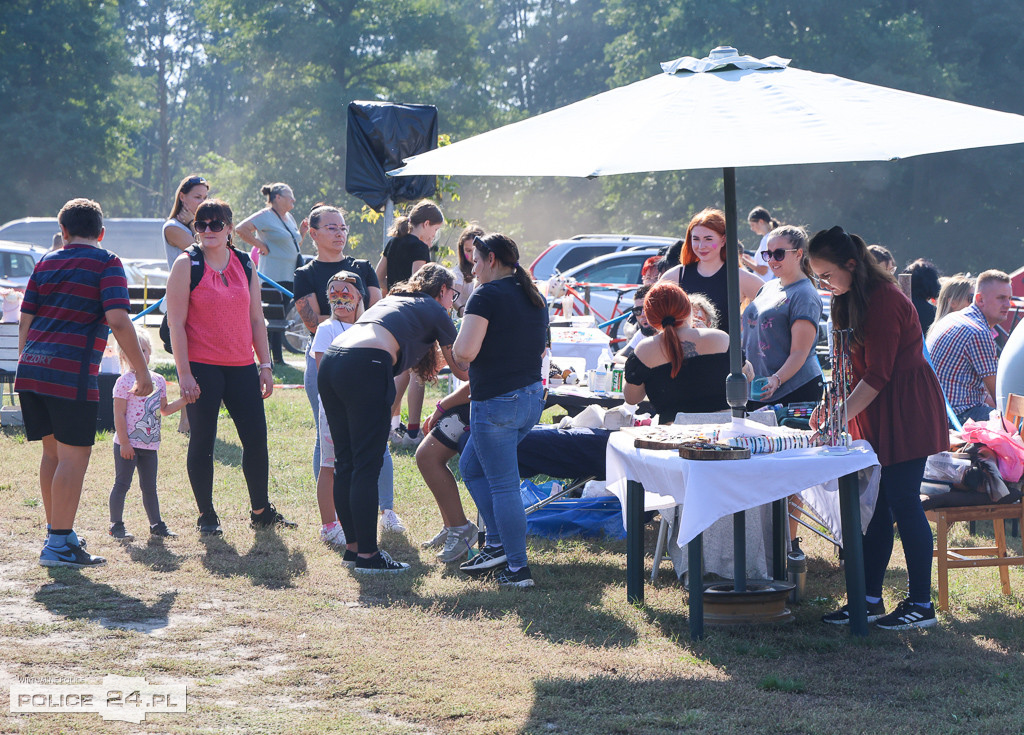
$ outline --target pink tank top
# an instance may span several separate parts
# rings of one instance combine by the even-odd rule
[[[190,292],[189,307],[185,327],[188,342],[189,360],[200,363],[227,366],[242,366],[254,363],[252,326],[250,320],[250,294],[245,272],[237,257],[231,254],[228,265],[224,272],[228,285],[223,284],[220,274],[207,265],[199,284]]]

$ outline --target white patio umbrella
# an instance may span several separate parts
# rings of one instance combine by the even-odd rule
[[[748,166],[855,161],[893,160],[927,153],[1024,142],[1024,117],[789,67],[789,60],[773,56],[762,60],[739,54],[733,47],[718,47],[705,59],[686,57],[662,64],[663,73],[409,159],[391,175],[561,176],[580,177],[679,169],[723,168],[726,209],[732,347],[731,406],[746,401],[746,385],[740,373],[738,261],[734,168]]]
[[[762,60],[739,54],[733,47],[718,47],[704,59],[685,57],[663,64],[661,74],[412,158],[391,175],[567,176],[584,177],[678,169],[723,168],[727,237],[727,272],[730,304],[731,370],[726,389],[730,404],[739,416],[748,393],[741,368],[735,167],[828,162],[892,160],[928,153],[1024,142],[1024,117],[788,67],[790,60],[772,56]],[[862,576],[859,590],[848,589],[856,620],[863,619]],[[736,544],[737,589],[743,588],[743,550]],[[851,557],[860,557],[859,538],[851,541]],[[736,537],[744,537],[738,522]]]

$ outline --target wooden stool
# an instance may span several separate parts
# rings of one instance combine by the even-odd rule
[[[1024,556],[1009,556],[1006,545],[1005,520],[1024,520],[1024,504],[1018,502],[1004,505],[987,505],[939,508],[926,512],[926,517],[936,524],[937,547],[933,553],[937,561],[939,596],[939,609],[948,610],[948,573],[950,569],[998,566],[1002,591],[1006,595],[1011,594],[1009,582],[1009,566],[1024,566]],[[982,547],[948,548],[948,530],[953,523],[961,521],[972,521],[991,520],[993,524],[996,546]]]

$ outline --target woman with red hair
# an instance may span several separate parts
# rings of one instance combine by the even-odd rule
[[[642,340],[627,360],[624,370],[624,397],[629,404],[637,404],[646,396],[659,414],[661,423],[671,423],[678,412],[693,413],[712,412],[727,409],[725,381],[729,371],[729,335],[718,329],[697,328],[693,327],[693,311],[687,293],[673,282],[662,280],[652,287],[644,300],[644,313],[651,325],[658,330],[658,334]]]
[[[669,270],[662,276],[662,280],[676,283],[687,293],[701,293],[708,297],[719,313],[722,329],[729,331],[729,303],[727,294],[726,271],[724,267],[726,259],[726,220],[723,211],[712,208],[706,208],[694,216],[689,223],[679,265]],[[739,269],[740,298],[743,303],[752,301],[763,284],[762,280],[750,272]]]

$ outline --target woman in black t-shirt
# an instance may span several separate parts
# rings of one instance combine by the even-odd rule
[[[364,307],[368,308],[381,298],[381,291],[373,268],[369,261],[343,256],[349,230],[345,220],[345,212],[335,207],[317,203],[303,222],[309,229],[309,233],[317,249],[317,258],[294,271],[294,300],[298,314],[311,335],[315,333],[318,324],[331,318],[331,310],[326,296],[327,286],[332,276],[343,270],[354,272],[361,277],[364,287]],[[304,386],[317,427],[313,458],[313,477],[318,477],[320,467],[319,404],[317,389],[317,366],[307,343],[305,376]]]
[[[335,447],[335,508],[347,540],[344,562],[360,573],[401,572],[409,565],[393,561],[387,553],[377,549],[378,482],[388,438],[390,410],[394,397],[394,376],[411,369],[425,381],[435,378],[439,365],[437,346],[455,375],[464,380],[469,376],[453,361],[450,346],[457,335],[447,311],[453,307],[455,292],[453,275],[439,264],[427,264],[406,283],[396,285],[391,294],[366,311],[356,324],[336,339],[321,360],[318,378],[319,393]]]
[[[539,419],[544,405],[541,378],[541,361],[546,342],[547,308],[529,274],[519,263],[519,251],[514,241],[500,233],[474,239],[473,271],[478,283],[466,307],[465,316],[452,352],[457,360],[468,364],[471,389],[470,438],[460,458],[460,471],[486,525],[485,545],[479,554],[459,568],[472,575],[497,573],[498,584],[519,587],[534,586],[527,562],[525,513],[520,497],[516,447]]]
[[[444,223],[444,217],[437,205],[428,200],[422,200],[413,207],[406,216],[397,217],[388,233],[391,238],[385,246],[376,268],[376,274],[385,296],[394,284],[407,280],[430,260],[430,248]],[[417,446],[422,438],[419,428],[424,396],[424,386],[407,372],[396,377],[396,399],[392,409],[392,427],[391,440],[395,445],[409,448]],[[407,387],[409,388],[409,410],[408,425],[405,431],[401,431],[399,418],[402,399]]]

